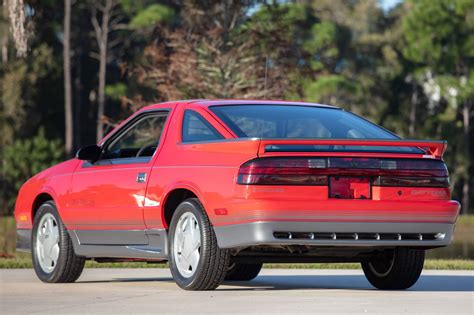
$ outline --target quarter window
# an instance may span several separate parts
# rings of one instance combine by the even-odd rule
[[[209,141],[223,139],[224,137],[207,121],[199,114],[197,112],[190,110],[186,110],[184,114],[182,133],[182,142],[192,142]]]

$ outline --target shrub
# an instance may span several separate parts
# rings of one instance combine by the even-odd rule
[[[64,156],[64,150],[61,141],[57,139],[50,140],[46,138],[44,129],[40,128],[36,136],[31,138],[14,140],[11,145],[4,148],[2,155],[2,165],[3,181],[2,185],[5,189],[2,189],[1,211],[4,214],[11,214],[13,211],[15,198],[20,187],[26,180],[35,174],[61,161]]]

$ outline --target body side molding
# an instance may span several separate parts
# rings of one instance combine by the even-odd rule
[[[167,260],[168,255],[167,250],[167,234],[166,230],[151,229],[153,230],[127,230],[123,231],[89,230],[68,230],[71,237],[76,254],[90,258],[125,258],[146,259]],[[93,244],[85,243],[81,240],[93,240],[98,233],[105,233],[107,238],[101,237],[102,244],[96,242]],[[144,236],[145,241],[138,242],[140,234]],[[119,240],[114,240],[115,237],[120,238]],[[108,243],[104,244],[107,239]]]

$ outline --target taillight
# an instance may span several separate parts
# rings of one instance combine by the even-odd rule
[[[417,159],[391,159],[369,158],[341,158],[337,157],[323,158],[301,158],[260,158],[247,162],[240,167],[237,183],[245,185],[294,185],[315,186],[328,185],[328,176],[354,176],[370,178],[373,186],[418,187],[449,187],[448,171],[443,161],[439,160]]]
[[[449,179],[446,177],[395,177],[381,176],[374,180],[373,185],[376,186],[381,186],[404,187],[449,187]]]
[[[381,159],[381,169],[389,171],[390,173],[383,172],[381,175],[374,180],[373,185],[378,186],[407,187],[449,187],[449,180],[447,167],[443,161],[439,160],[409,159]]]
[[[297,185],[312,186],[327,185],[327,176],[319,173],[319,170],[327,168],[327,159],[309,158],[302,159],[282,158],[266,158],[264,159],[258,159],[250,161],[242,165],[239,172],[237,183],[247,185]]]

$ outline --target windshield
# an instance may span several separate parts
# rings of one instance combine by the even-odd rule
[[[340,109],[311,106],[279,105],[227,105],[223,106],[211,106],[210,108],[239,138],[250,137],[273,139],[400,139],[398,136],[358,116]],[[419,149],[406,147],[352,146],[348,147],[330,145],[331,151],[345,151],[349,150],[360,151],[377,151],[384,152],[391,151],[415,153],[422,153]],[[328,150],[329,146],[305,146],[294,150],[315,151]]]

